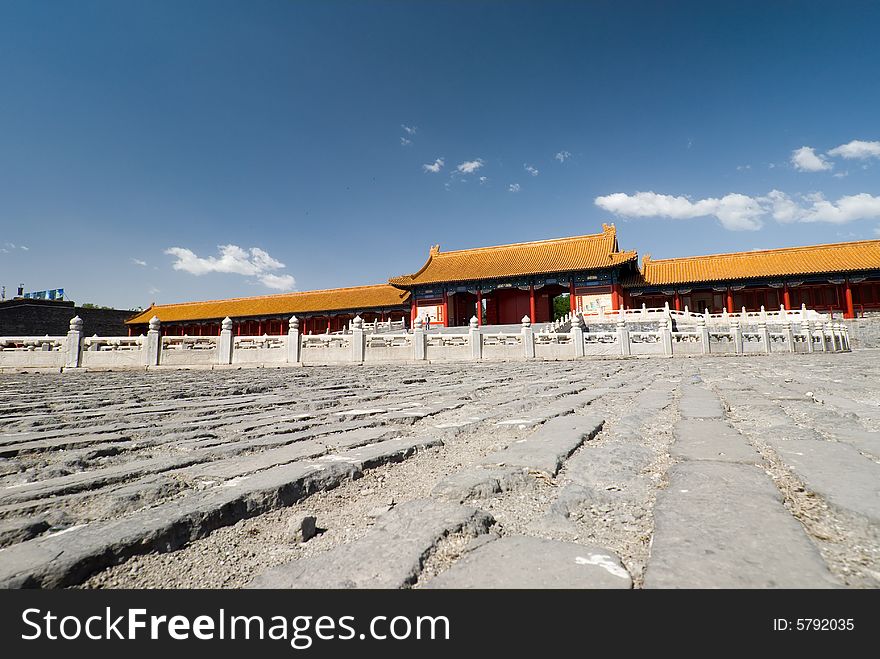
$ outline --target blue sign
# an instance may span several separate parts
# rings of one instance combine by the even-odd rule
[[[58,300],[64,300],[64,289],[52,289],[50,290],[25,293],[23,297],[27,299]]]

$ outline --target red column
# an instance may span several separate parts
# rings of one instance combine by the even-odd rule
[[[530,319],[532,323],[536,323],[536,305],[535,296],[534,285],[530,285],[529,293],[530,297]]]
[[[791,307],[791,302],[790,291],[788,285],[784,283],[783,290],[783,304],[785,309],[790,311]]]
[[[732,289],[728,286],[726,297],[727,309],[728,313],[733,313],[734,301]]]
[[[679,311],[683,310],[682,309],[681,304],[681,299],[680,294],[676,291],[674,295],[674,310]]]
[[[855,318],[855,313],[854,309],[852,291],[850,282],[848,278],[845,281],[845,304],[846,308],[845,313],[845,318],[851,319]]]
[[[443,296],[443,326],[449,327],[448,301],[448,294],[445,290]]]
[[[410,328],[414,327],[417,314],[417,307],[416,300],[414,294],[411,294],[411,311]]]
[[[620,310],[620,297],[617,284],[612,284],[611,293],[611,306],[612,310]]]
[[[481,327],[482,321],[482,299],[481,290],[482,289],[478,288],[476,294],[476,311],[477,325]]]
[[[575,288],[573,280],[569,285],[570,293],[570,311],[572,312],[576,311],[576,303]]]

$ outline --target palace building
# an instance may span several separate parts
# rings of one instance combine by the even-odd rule
[[[395,321],[411,327],[416,317],[427,318],[434,326],[466,326],[474,315],[481,325],[516,324],[526,315],[536,324],[553,321],[555,300],[563,296],[569,309],[591,314],[606,310],[647,306],[712,312],[806,307],[848,318],[880,314],[880,240],[876,240],[655,260],[645,255],[639,268],[637,252],[620,250],[614,225],[605,224],[601,233],[564,238],[444,252],[433,246],[424,265],[415,273],[391,278],[387,284],[179,304],[154,305],[127,321],[131,334],[145,333],[150,317],[159,317],[165,335],[218,335],[223,318],[231,317],[236,335],[286,334],[289,317],[297,315],[302,333],[313,334],[341,331],[358,314],[366,323]]]
[[[627,306],[662,307],[665,303],[678,310],[688,307],[691,311],[720,313],[725,307],[728,311],[770,309],[807,307],[821,312],[830,312],[850,318],[880,311],[880,240],[864,241],[702,256],[653,260],[647,254],[642,258],[642,269],[624,282]]]
[[[288,330],[288,321],[293,314],[300,318],[300,331],[306,335],[340,331],[358,314],[367,322],[403,320],[409,317],[409,293],[387,284],[377,285],[187,303],[160,305],[154,305],[127,321],[131,334],[145,333],[150,319],[155,316],[161,320],[163,334],[170,335],[206,336],[219,334],[221,321],[228,316],[233,320],[233,332],[237,335],[285,334]]]
[[[431,317],[432,323],[449,326],[465,326],[475,314],[479,322],[492,325],[518,323],[526,314],[536,323],[553,321],[553,299],[562,295],[569,295],[570,309],[596,310],[600,307],[618,308],[622,301],[622,279],[634,276],[637,271],[637,252],[619,250],[614,226],[605,224],[600,234],[446,252],[441,252],[439,246],[432,247],[425,265],[416,273],[390,279],[390,284],[411,292],[411,320],[418,315]],[[475,312],[485,304],[483,314]]]

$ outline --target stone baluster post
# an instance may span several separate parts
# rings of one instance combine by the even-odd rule
[[[78,316],[74,316],[70,321],[64,349],[65,353],[64,364],[64,368],[76,368],[81,366],[82,361],[83,335],[83,320]]]
[[[768,355],[771,351],[770,336],[767,324],[766,315],[762,306],[762,313],[759,319],[758,327],[758,331],[763,352]]]
[[[414,353],[413,358],[418,361],[424,361],[427,357],[427,338],[422,318],[421,316],[417,316],[414,322],[413,329],[413,343]]]
[[[742,328],[738,318],[732,317],[730,320],[730,330],[733,340],[735,354],[743,354],[744,348]]]
[[[837,323],[831,323],[831,331],[832,347],[834,352],[840,351],[839,329]]]
[[[617,339],[619,346],[621,356],[631,356],[630,334],[623,316],[619,316],[616,326],[616,331]]]
[[[573,348],[573,354],[575,358],[581,357],[585,356],[585,350],[584,331],[586,324],[581,311],[579,312],[574,317],[570,330],[570,335]]]
[[[793,325],[791,320],[792,319],[788,318],[785,323],[784,327],[785,339],[788,345],[789,352],[794,353],[796,350],[794,335]]]
[[[704,315],[697,318],[697,330],[700,336],[701,354],[710,354],[710,340],[709,329]]]
[[[161,336],[160,329],[161,323],[157,316],[153,316],[149,322],[149,329],[146,336],[145,343],[145,364],[148,366],[156,366],[160,363],[161,355]]]
[[[477,317],[474,314],[469,321],[469,342],[471,349],[471,358],[475,360],[480,360],[482,357],[482,335]]]
[[[294,314],[289,320],[289,326],[287,340],[287,363],[298,363],[301,361],[302,349],[302,343],[300,331],[299,319]]]
[[[814,351],[813,338],[812,325],[811,321],[807,320],[805,314],[802,317],[801,326],[803,331],[805,335],[805,339],[808,353],[812,353]]]
[[[820,351],[825,352],[827,351],[827,338],[825,330],[825,326],[820,323],[817,323],[817,333],[820,339]]]
[[[352,357],[352,361],[356,363],[360,363],[364,361],[365,349],[365,342],[364,321],[358,314],[353,320],[351,324],[351,335]]]
[[[524,357],[528,359],[535,357],[535,348],[534,333],[531,324],[531,320],[528,315],[524,315],[521,321],[521,334],[524,353]],[[574,323],[574,318],[571,322]]]
[[[661,322],[659,327],[660,339],[663,346],[663,352],[665,356],[673,356],[672,327],[673,329],[672,318],[668,314],[669,309],[667,302],[665,309],[666,317]]]
[[[231,318],[227,316],[221,323],[221,329],[218,341],[218,364],[223,365],[228,365],[232,364],[233,358],[234,343],[233,328],[233,322]]]

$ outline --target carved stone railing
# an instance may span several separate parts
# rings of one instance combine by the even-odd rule
[[[568,332],[534,331],[529,318],[524,316],[520,332],[491,332],[479,327],[474,317],[465,333],[428,333],[417,318],[413,330],[393,333],[367,333],[359,316],[353,320],[349,334],[300,335],[297,317],[291,317],[287,335],[233,336],[231,319],[223,320],[219,337],[161,336],[159,320],[154,318],[146,335],[134,337],[84,337],[80,318],[72,319],[67,337],[0,337],[0,368],[153,367],[206,367],[239,365],[298,365],[353,364],[368,362],[435,362],[473,360],[572,359],[594,356],[634,357],[829,352],[848,352],[850,347],[847,325],[830,321],[822,323],[807,319],[773,324],[763,315],[745,326],[740,315],[730,316],[727,324],[709,324],[704,313],[695,315],[693,327],[674,326],[672,313],[664,313],[663,321],[646,331],[640,323],[630,329],[626,314],[619,314],[613,331],[588,331],[583,315],[575,314],[569,319],[571,326]]]

